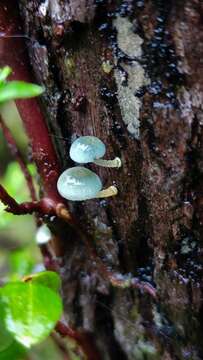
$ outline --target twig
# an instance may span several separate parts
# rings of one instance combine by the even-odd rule
[[[90,334],[84,332],[84,333],[77,331],[60,321],[56,324],[55,330],[63,337],[67,336],[75,340],[77,344],[81,347],[88,360],[101,360],[101,357],[94,343],[93,338]]]
[[[13,213],[15,215],[23,215],[27,214],[38,213],[43,216],[46,215],[56,215],[55,203],[50,200],[51,199],[44,198],[39,201],[33,202],[24,202],[20,204],[16,202],[16,200],[11,196],[9,194],[5,188],[1,185],[0,186],[0,199],[3,203],[6,206],[5,211]]]
[[[17,147],[14,139],[9,129],[5,124],[3,121],[2,117],[0,115],[0,124],[2,128],[3,133],[7,141],[10,148],[11,152],[18,162],[21,168],[27,182],[28,187],[30,192],[31,198],[34,202],[35,201],[37,200],[36,193],[34,186],[32,177],[29,172],[27,168],[26,164],[20,152]]]
[[[51,336],[56,345],[59,349],[62,354],[64,360],[71,360],[70,356],[69,356],[67,348],[64,345],[61,340],[57,335],[58,334],[52,333]]]
[[[4,188],[1,184],[0,186],[0,200],[1,200],[3,204],[7,206],[6,211],[11,212],[15,214],[21,214],[21,209],[19,205],[15,200],[16,199],[12,198]]]
[[[93,258],[97,265],[101,275],[107,280],[115,287],[124,288],[130,287],[139,289],[139,290],[147,292],[150,295],[156,300],[156,290],[149,284],[145,282],[141,282],[138,278],[132,278],[122,279],[122,275],[108,269],[108,268],[101,260],[92,244],[91,239],[81,230],[75,219],[72,223],[73,218],[69,218],[69,212],[64,208],[63,204],[59,204],[56,208],[49,199],[43,199],[38,202],[30,202],[19,204],[10,196],[4,188],[0,184],[0,198],[3,203],[7,206],[6,211],[11,212],[18,215],[29,214],[36,212],[42,215],[57,215],[70,224],[73,225],[75,230],[79,236],[84,242],[90,254]]]

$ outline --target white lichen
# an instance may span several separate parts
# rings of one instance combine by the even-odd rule
[[[133,24],[129,21],[130,20],[126,17],[117,16],[117,17],[114,21],[114,25],[117,31],[117,40],[119,48],[127,55],[131,57],[137,57],[141,56],[142,52],[141,46],[144,40],[133,31]]]
[[[142,103],[140,99],[135,95],[138,90],[149,83],[149,79],[147,78],[143,67],[136,61],[131,61],[131,63],[129,64],[122,63],[121,65],[123,69],[127,75],[127,84],[124,84],[123,79],[123,75],[121,71],[115,66],[115,77],[117,86],[118,95],[118,99],[121,111],[121,114],[124,122],[127,126],[128,131],[135,137],[133,138],[139,139],[139,131],[140,123],[139,118],[140,110]],[[138,57],[140,58],[142,54],[142,50],[141,46],[143,42],[141,37],[134,33],[133,29],[133,25],[128,18],[118,16],[114,21],[114,25],[117,31],[117,40],[118,46],[125,54],[133,59]],[[115,65],[117,64],[117,58],[115,58]]]

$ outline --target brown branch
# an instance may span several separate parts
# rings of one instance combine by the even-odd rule
[[[19,215],[32,214],[36,212],[43,216],[46,215],[56,215],[56,212],[55,203],[51,200],[47,198],[44,198],[39,201],[33,202],[24,202],[20,204],[16,202],[16,201],[13,197],[9,195],[5,188],[1,185],[0,186],[0,199],[6,207],[5,211],[13,213],[15,215]]]
[[[9,212],[11,212],[15,214],[21,214],[22,212],[21,206],[12,198],[4,188],[1,184],[0,187],[0,199],[5,206],[6,204],[7,208],[5,210]]]
[[[7,141],[12,154],[15,157],[19,164],[21,168],[27,182],[28,187],[30,192],[31,198],[34,202],[35,201],[37,200],[36,193],[34,186],[32,177],[29,172],[27,168],[26,164],[20,152],[17,147],[14,139],[9,129],[5,124],[3,121],[2,117],[0,115],[0,125],[2,128],[3,133]]]

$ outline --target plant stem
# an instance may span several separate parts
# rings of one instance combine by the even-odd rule
[[[29,99],[16,101],[17,107],[31,144],[33,160],[34,160],[37,166],[39,174],[42,180],[45,195],[57,204],[58,202],[63,203],[64,201],[57,192],[56,183],[60,173],[59,165],[55,150],[51,141],[46,123],[46,121],[38,102],[37,98],[33,98]],[[21,32],[20,20],[16,3],[15,1],[10,1],[2,0],[0,8],[0,27],[2,31],[7,33],[5,34],[11,38],[3,37],[0,38],[0,65],[4,66],[7,65],[11,67],[13,71],[10,79],[17,80],[22,80],[28,82],[33,82],[24,38],[18,38],[12,37],[15,33],[20,34]]]
[[[22,156],[17,147],[14,139],[9,129],[5,124],[0,115],[0,125],[2,128],[3,133],[7,141],[11,151],[12,155],[15,156],[16,160],[17,160],[21,168],[27,182],[28,187],[30,192],[31,198],[34,202],[35,201],[37,200],[36,193],[34,186],[32,177],[29,172],[27,168],[26,164]]]
[[[101,360],[101,357],[93,341],[93,337],[89,334],[84,332],[83,333],[75,330],[67,325],[60,321],[59,321],[54,329],[64,337],[67,336],[75,340],[77,344],[81,347],[88,360]]]

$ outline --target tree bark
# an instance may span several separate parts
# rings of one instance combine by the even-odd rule
[[[202,184],[203,176],[203,125],[202,100],[203,80],[201,74],[201,65],[203,37],[201,18],[202,5],[200,0],[173,1],[155,0],[138,1],[48,0],[19,0],[19,6],[24,25],[25,34],[31,39],[27,42],[31,62],[36,78],[47,87],[43,102],[50,134],[57,149],[61,170],[74,165],[70,160],[68,151],[72,140],[81,135],[96,135],[107,145],[107,158],[121,157],[123,166],[119,169],[108,169],[89,165],[102,179],[104,187],[115,184],[120,192],[116,197],[105,200],[92,200],[68,204],[82,226],[91,237],[103,263],[123,280],[132,276],[157,287],[156,301],[148,293],[130,288],[114,288],[103,276],[97,263],[93,261],[83,242],[67,232],[64,243],[64,265],[61,269],[66,320],[72,325],[92,333],[102,359],[203,359],[202,339],[203,329],[200,321],[202,313],[202,258],[203,194]]]

